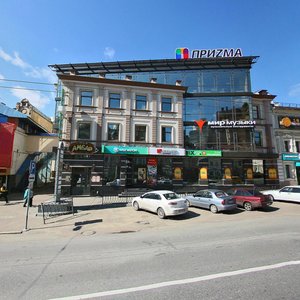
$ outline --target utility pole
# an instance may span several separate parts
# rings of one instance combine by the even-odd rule
[[[62,165],[64,153],[64,144],[61,140],[59,143],[59,145],[57,151],[56,161],[55,174],[55,184],[54,193],[55,203],[60,202],[61,192],[62,171]]]

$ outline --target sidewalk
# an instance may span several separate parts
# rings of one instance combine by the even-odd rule
[[[101,200],[97,197],[74,197],[74,206],[77,210],[74,215],[68,214],[54,216],[47,218],[44,225],[42,214],[38,214],[38,205],[54,198],[52,194],[35,195],[33,201],[33,207],[29,207],[28,228],[27,232],[24,230],[25,226],[26,209],[23,205],[22,194],[10,196],[8,205],[4,201],[0,201],[0,239],[4,236],[28,236],[37,238],[46,236],[48,238],[60,236],[64,237],[80,233],[84,235],[91,235],[97,233],[121,233],[125,232],[138,231],[147,227],[150,228],[161,224],[163,227],[165,223],[154,215],[141,211],[137,212],[129,205],[123,204],[101,205]]]

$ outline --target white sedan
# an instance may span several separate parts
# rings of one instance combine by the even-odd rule
[[[296,202],[300,202],[300,185],[296,186],[287,186],[282,188],[278,190],[268,190],[262,191],[260,192],[264,194],[270,196],[272,200],[278,200]]]
[[[167,216],[171,216],[183,214],[188,211],[187,201],[183,198],[182,198],[177,194],[172,191],[166,190],[160,190],[148,192],[140,196],[133,198],[132,205],[135,210],[143,209],[148,211],[157,213],[158,217],[162,219]]]

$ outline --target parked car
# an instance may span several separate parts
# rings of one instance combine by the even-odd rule
[[[235,199],[237,205],[244,208],[245,210],[250,211],[254,209],[255,208],[263,208],[268,206],[272,204],[274,202],[273,201],[270,196],[266,195],[263,194],[256,190],[249,190],[241,188],[234,188],[232,189],[227,191],[227,193]]]
[[[208,209],[213,213],[216,213],[220,211],[231,210],[233,210],[237,208],[236,202],[233,198],[223,191],[222,190],[214,189],[204,189],[206,190],[201,190],[197,192],[193,195],[191,196],[187,196],[186,199],[188,202],[188,206],[195,206]]]
[[[287,186],[282,188],[278,190],[269,190],[261,191],[263,194],[268,195],[269,195],[274,202],[274,200],[289,201],[296,202],[300,202],[300,185],[296,185],[298,186]]]
[[[177,194],[172,191],[166,190],[158,190],[156,191],[148,192],[140,196],[133,198],[132,203],[133,209],[137,210],[141,209],[157,213],[158,217],[162,219],[168,216],[172,216],[176,215],[185,214],[188,210],[187,201],[183,198],[182,198]]]

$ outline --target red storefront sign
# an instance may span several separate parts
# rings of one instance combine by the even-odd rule
[[[0,123],[0,168],[11,168],[12,154],[14,138],[14,134],[16,127],[16,125],[12,123]]]

